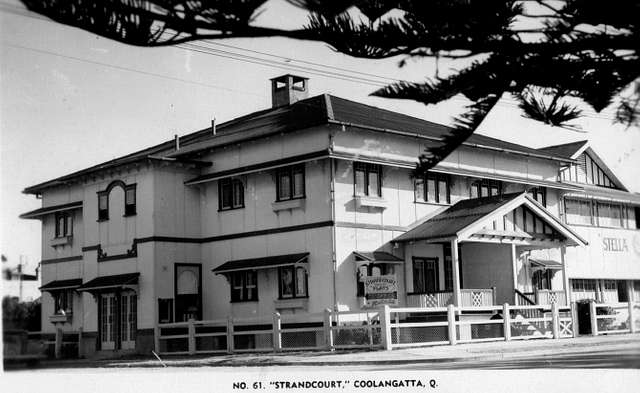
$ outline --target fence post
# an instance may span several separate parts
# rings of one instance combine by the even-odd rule
[[[55,341],[55,358],[57,359],[61,358],[62,344],[63,337],[63,333],[61,328],[57,328],[56,332]]]
[[[334,350],[333,346],[332,323],[332,313],[331,309],[326,308],[324,312],[324,321],[323,325],[324,329],[325,343],[327,349],[332,351]]]
[[[590,302],[589,305],[590,309],[591,329],[592,335],[597,336],[598,334],[597,317],[596,310],[596,306],[595,302]]]
[[[194,319],[189,317],[188,322],[188,351],[190,355],[194,355],[196,352],[196,347],[195,328]]]
[[[571,302],[571,308],[572,328],[572,332],[573,338],[577,338],[579,334],[579,323],[577,309],[577,303],[575,302]]]
[[[492,287],[492,305],[497,305],[497,301],[496,286]]]
[[[559,339],[560,337],[559,315],[559,311],[558,304],[559,303],[556,302],[552,303],[552,334],[554,339]]]
[[[273,338],[273,344],[275,352],[280,352],[282,348],[281,327],[281,318],[280,313],[274,311],[273,316],[272,330]]]
[[[156,354],[160,354],[160,328],[157,323],[154,326],[154,347]]]
[[[503,328],[505,341],[510,341],[511,339],[511,331],[510,327],[511,321],[510,315],[509,304],[504,302],[503,307]]]
[[[81,327],[79,327],[78,332],[78,358],[81,358],[83,354],[83,342],[82,338],[83,328]]]
[[[231,354],[234,352],[234,332],[233,319],[230,315],[227,319],[227,352]]]
[[[370,315],[369,312],[366,313],[367,317],[368,336],[369,338],[369,347],[372,349],[374,347],[373,336],[373,332]]]
[[[629,328],[631,333],[635,333],[636,331],[634,320],[634,303],[630,297],[628,303],[629,324]]]
[[[456,333],[455,307],[453,304],[449,304],[447,308],[448,331],[448,333],[450,345],[455,345],[457,340]]]
[[[386,350],[392,350],[392,343],[390,321],[390,309],[388,305],[384,305],[382,310],[381,327],[381,336],[383,348]],[[395,328],[398,329],[398,327]]]

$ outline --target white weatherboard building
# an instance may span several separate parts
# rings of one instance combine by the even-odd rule
[[[418,157],[426,148],[440,145],[448,127],[329,95],[307,97],[308,80],[288,74],[272,80],[273,107],[238,118],[93,167],[27,188],[24,192],[41,196],[44,207],[21,216],[42,220],[43,332],[82,332],[82,351],[86,356],[113,351],[151,351],[157,323],[221,318],[318,313],[326,309],[359,311],[383,304],[420,307],[566,303],[585,298],[616,302],[640,299],[640,195],[629,192],[586,142],[533,149],[474,134],[424,178],[411,177]]]

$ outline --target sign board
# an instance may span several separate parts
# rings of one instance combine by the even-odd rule
[[[382,305],[398,305],[398,292],[397,279],[395,275],[383,275],[381,276],[369,276],[365,277],[364,286],[365,284],[365,304],[370,307],[374,307]]]

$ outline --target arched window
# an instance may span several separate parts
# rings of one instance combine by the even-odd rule
[[[179,275],[177,281],[177,295],[198,294],[198,278],[193,270],[183,270]]]

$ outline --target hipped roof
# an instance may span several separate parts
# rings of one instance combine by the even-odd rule
[[[444,137],[451,133],[452,128],[436,123],[326,94],[301,100],[291,105],[258,111],[229,121],[216,126],[216,135],[210,127],[179,138],[180,149],[176,150],[174,139],[134,153],[51,180],[27,188],[22,192],[36,194],[47,188],[63,184],[85,175],[119,166],[146,160],[163,160],[169,162],[186,162],[201,166],[211,164],[193,159],[195,155],[210,149],[303,129],[325,124],[334,124],[374,129],[381,132],[399,131],[408,136],[412,135],[432,139],[431,145],[436,146],[444,143]],[[473,133],[462,145],[480,148],[496,149],[548,159],[567,159],[538,150]]]

